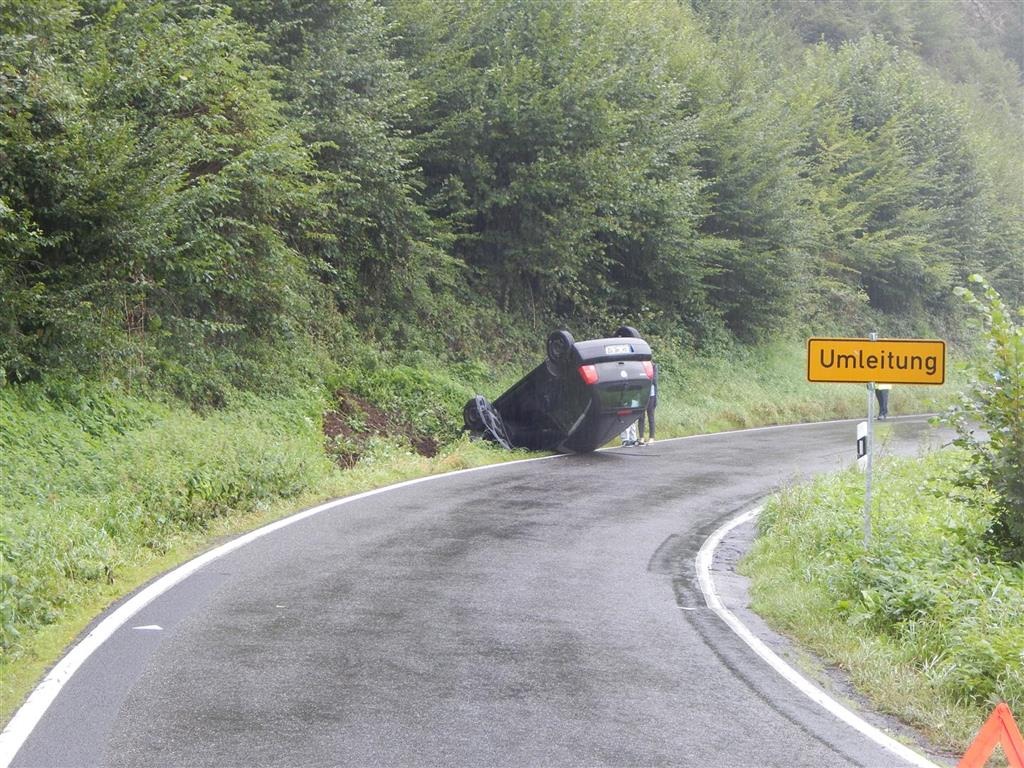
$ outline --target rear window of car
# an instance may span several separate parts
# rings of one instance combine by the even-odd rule
[[[645,394],[649,394],[650,387],[649,382],[614,382],[598,386],[598,397],[601,408],[606,410],[626,408],[641,408]]]

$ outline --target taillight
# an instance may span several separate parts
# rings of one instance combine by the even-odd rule
[[[648,379],[653,380],[654,376],[654,367],[652,361],[647,360],[642,362],[643,367],[646,375]]]
[[[597,382],[599,377],[596,365],[581,365],[578,369],[580,375],[586,385],[591,385]]]

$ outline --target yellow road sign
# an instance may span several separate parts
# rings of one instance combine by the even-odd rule
[[[808,342],[807,377],[810,382],[919,384],[942,385],[945,378],[945,342],[940,340],[825,338],[810,338]]]

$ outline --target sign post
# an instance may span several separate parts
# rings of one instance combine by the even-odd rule
[[[876,333],[871,333],[868,339],[846,338],[809,338],[808,343],[807,377],[810,382],[867,383],[867,417],[866,434],[862,435],[858,431],[858,461],[863,440],[865,452],[865,492],[863,534],[865,549],[870,545],[873,448],[874,398],[876,383],[942,385],[945,379],[945,342],[940,340],[879,339]]]
[[[876,383],[872,381],[867,383],[867,425],[866,444],[867,452],[866,457],[865,490],[863,521],[863,542],[866,550],[870,545],[871,535],[871,507],[872,485],[873,455],[874,389]],[[870,342],[877,342],[877,334],[872,332],[869,337]]]

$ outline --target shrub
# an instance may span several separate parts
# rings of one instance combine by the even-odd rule
[[[981,297],[964,288],[956,292],[979,317],[982,323],[987,355],[972,367],[970,384],[956,405],[950,408],[946,418],[958,430],[957,444],[969,450],[972,456],[971,471],[964,473],[960,481],[967,486],[985,485],[995,491],[997,513],[991,532],[1008,559],[1024,563],[1024,325],[1014,320],[1014,313],[1024,319],[1024,308],[1013,311],[1006,307],[998,293],[976,274],[970,279],[982,287]]]
[[[405,420],[415,432],[433,437],[441,442],[450,442],[459,436],[462,426],[461,408],[473,393],[471,388],[456,381],[439,370],[432,370],[427,361],[415,366],[402,364],[388,365],[377,362],[362,367],[348,369],[331,383],[333,387],[347,389],[371,401],[384,412]]]

